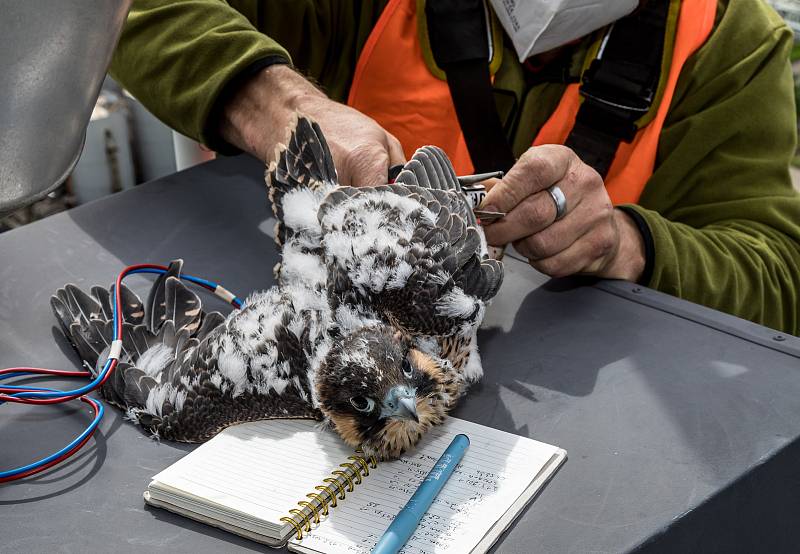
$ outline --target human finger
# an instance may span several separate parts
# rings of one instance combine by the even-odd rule
[[[570,168],[572,158],[576,156],[569,148],[558,145],[544,145],[530,148],[517,162],[499,182],[492,187],[483,204],[487,210],[504,212],[508,213],[526,198],[543,190],[562,179]]]
[[[592,168],[585,164],[575,155],[571,154],[567,170],[562,179],[555,184],[530,196],[503,218],[491,224],[485,229],[487,238],[491,244],[502,244],[506,241],[517,241],[526,236],[539,234],[554,225],[558,230],[561,241],[558,246],[565,248],[574,241],[575,237],[585,232],[588,227],[611,208],[610,202],[601,177]],[[564,201],[564,211],[560,215],[558,207]],[[540,252],[530,257],[546,257]],[[574,215],[579,207],[583,207],[580,214]],[[535,239],[533,251],[538,251]],[[594,212],[592,206],[597,207],[597,213]],[[549,251],[545,254],[556,253]]]
[[[402,146],[399,140],[390,133],[386,132],[387,147],[389,158],[390,166],[401,165],[405,164],[407,160]]]
[[[487,192],[491,190],[494,186],[501,182],[501,178],[492,177],[480,182],[485,188]],[[481,205],[482,208],[485,204],[485,198]]]
[[[528,260],[535,269],[552,277],[562,277],[579,273],[593,274],[600,271],[609,259],[613,258],[613,254],[617,246],[611,226],[603,226],[592,230],[582,236],[567,248],[552,256],[536,260]]]
[[[541,191],[524,199],[501,219],[484,227],[484,232],[488,243],[494,245],[504,245],[540,232],[555,221],[556,213],[556,207],[548,191]],[[483,205],[487,204],[486,200]]]
[[[550,257],[568,248],[579,238],[588,232],[601,220],[607,216],[603,211],[595,209],[591,202],[579,202],[577,206],[570,211],[571,215],[555,222],[538,232],[519,239],[514,243],[515,249],[526,258],[535,260]]]
[[[386,183],[390,164],[390,159],[388,151],[381,143],[371,142],[354,147],[348,154],[345,164],[347,168],[346,174],[348,179],[348,183],[340,182],[354,187],[369,186],[378,186]]]

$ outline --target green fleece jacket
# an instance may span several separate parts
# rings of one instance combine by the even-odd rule
[[[800,197],[792,188],[788,168],[795,150],[796,130],[792,76],[788,58],[793,34],[763,0],[720,0],[713,35],[684,67],[660,139],[655,170],[637,205],[632,207],[652,234],[653,254],[647,286],[794,334],[800,334]],[[111,73],[166,124],[223,152],[232,150],[216,133],[218,110],[243,76],[271,62],[288,62],[316,80],[336,100],[345,99],[360,51],[387,0],[237,0],[135,0],[112,64]],[[557,83],[529,84],[515,55],[507,48],[495,82],[500,112],[509,124],[511,142],[519,155],[528,145],[553,110],[565,86]],[[502,103],[511,93],[518,101]]]

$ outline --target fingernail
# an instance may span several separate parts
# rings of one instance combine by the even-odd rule
[[[481,204],[480,207],[481,210],[489,212],[490,211],[494,212],[498,212],[497,208],[493,205],[485,205]]]

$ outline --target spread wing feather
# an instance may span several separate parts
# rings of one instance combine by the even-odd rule
[[[318,213],[323,235],[323,245],[328,267],[328,284],[332,305],[344,302],[369,307],[410,333],[443,336],[451,335],[480,320],[485,303],[496,294],[502,282],[502,263],[488,258],[482,234],[461,191],[449,161],[439,149],[426,147],[419,150],[399,175],[394,185],[363,189],[341,187],[327,196]]]
[[[325,195],[337,187],[337,178],[331,154],[318,125],[305,117],[298,117],[294,128],[286,145],[280,145],[276,148],[275,161],[271,163],[266,173],[266,179],[273,211],[276,218],[275,231],[275,240],[283,255],[282,260],[274,269],[275,277],[281,286],[303,281],[311,288],[324,288],[326,273],[320,252],[321,232],[316,213]]]
[[[317,206],[324,195],[338,183],[332,156],[318,124],[304,117],[298,117],[286,145],[277,145],[275,159],[267,168],[266,177],[271,205],[277,221],[275,232],[275,239],[279,247],[283,246],[292,235],[301,230],[291,217],[287,218],[285,200],[286,196],[298,191],[310,191],[318,197]]]
[[[324,348],[329,324],[326,297],[321,293],[305,297],[273,289],[250,298],[243,309],[225,318],[218,312],[204,312],[199,297],[182,283],[179,277],[183,262],[177,260],[152,286],[146,309],[135,293],[126,288],[121,289],[123,302],[122,353],[117,368],[101,389],[102,395],[110,402],[126,410],[129,417],[155,434],[168,439],[194,442],[208,439],[225,426],[244,421],[274,417],[321,417],[312,402],[313,393],[308,377],[309,362],[306,354]],[[113,291],[93,286],[90,296],[69,283],[51,298],[51,306],[64,332],[86,365],[96,374],[105,365],[113,336],[111,302]],[[299,337],[291,330],[306,329]]]
[[[249,298],[242,309],[226,317],[217,312],[205,313],[199,297],[181,283],[182,261],[176,260],[155,282],[145,303],[124,284],[120,290],[123,346],[117,368],[100,390],[103,396],[152,433],[168,439],[194,442],[208,439],[224,427],[244,421],[281,417],[321,418],[312,378],[344,322],[360,325],[379,317],[414,334],[446,337],[459,333],[460,349],[469,349],[469,364],[479,367],[474,332],[486,302],[496,294],[502,280],[502,264],[486,257],[485,239],[460,189],[452,167],[441,149],[422,147],[400,173],[397,184],[369,189],[338,188],[332,157],[318,125],[301,116],[285,146],[280,146],[265,175],[277,223],[275,239],[282,251],[282,267],[275,269],[279,285]],[[113,336],[113,289],[93,287],[88,295],[73,285],[66,285],[51,298],[52,310],[86,366],[97,373],[107,360]],[[354,310],[339,309],[341,303],[351,303]]]
[[[412,158],[404,167],[394,182],[435,190],[461,192],[461,188],[454,169],[451,163],[442,149],[435,146],[423,146],[415,152]],[[452,213],[459,215],[469,226],[477,226],[477,221],[468,203],[459,196],[459,201],[447,206]]]

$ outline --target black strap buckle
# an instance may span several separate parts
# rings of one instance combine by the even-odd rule
[[[638,104],[638,102],[631,102],[621,103],[621,101],[617,99],[607,99],[590,92],[584,88],[580,88],[580,93],[583,97],[591,101],[602,104],[609,108],[613,108],[622,112],[629,112],[637,114],[637,116],[641,116],[649,111],[649,105],[643,106],[637,106],[632,104]],[[648,101],[645,97],[643,100]]]
[[[653,83],[652,69],[618,62],[614,60],[595,59],[584,76],[579,91],[584,100],[584,105],[579,112],[578,121],[584,124],[618,137],[622,142],[632,142],[637,130],[635,122],[650,110],[655,94]]]

